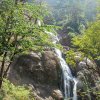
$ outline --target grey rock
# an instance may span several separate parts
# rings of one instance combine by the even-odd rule
[[[62,92],[59,90],[53,90],[52,94],[52,98],[53,97],[57,100],[63,100],[64,98]]]

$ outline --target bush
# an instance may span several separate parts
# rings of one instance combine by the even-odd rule
[[[24,86],[16,86],[9,82],[8,80],[4,79],[2,87],[0,91],[0,100],[34,100],[34,99],[32,95],[30,90],[25,88]]]
[[[82,52],[75,52],[74,50],[70,50],[66,52],[66,62],[71,66],[74,68],[77,66],[77,60],[79,63],[84,58],[84,54]],[[77,56],[79,56],[78,58]],[[77,58],[76,58],[77,57]]]

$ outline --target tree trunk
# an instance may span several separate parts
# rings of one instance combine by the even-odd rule
[[[5,52],[3,58],[2,65],[1,65],[0,78],[0,89],[1,89],[3,78],[4,67],[7,54],[7,52]]]
[[[15,51],[12,57],[11,56],[10,62],[8,66],[3,75],[3,77],[6,77],[7,76],[7,72],[8,72],[13,60],[14,56],[16,53]]]

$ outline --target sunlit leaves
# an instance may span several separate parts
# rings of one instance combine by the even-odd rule
[[[15,3],[15,0],[4,0],[0,1],[0,55],[1,55],[5,52],[7,52],[9,56],[9,57],[16,53],[20,53],[26,51],[24,52],[31,50],[29,49],[34,50],[40,51],[42,50],[46,47],[51,47],[54,45],[48,40],[50,40],[48,36],[45,32],[45,30],[49,31],[54,29],[52,28],[55,28],[55,26],[49,26],[44,24],[41,26],[37,25],[37,22],[35,21],[40,20],[43,24],[43,20],[45,16],[49,13],[48,11],[45,3],[37,4],[39,3],[25,3],[19,2]]]
[[[73,38],[73,44],[78,48],[80,48],[78,49],[84,52],[88,55],[92,56],[93,58],[97,58],[100,54],[100,21],[99,20],[97,21],[93,23],[92,22],[92,26],[91,24],[90,26],[82,36],[77,36]]]

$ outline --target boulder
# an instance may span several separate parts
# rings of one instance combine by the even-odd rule
[[[21,55],[18,57],[17,58],[13,63],[10,70],[9,75],[9,79],[10,77],[14,72],[18,74],[16,74],[14,76],[16,75],[17,79],[19,75],[22,79],[22,77],[26,77],[31,79],[35,81],[36,82],[42,83],[46,83],[50,84],[55,83],[57,86],[58,82],[58,72],[60,69],[59,61],[57,57],[53,51],[47,51],[43,52],[44,53],[38,55],[37,53],[33,53],[33,52],[30,54]],[[13,69],[13,72],[12,71]]]
[[[8,79],[14,84],[19,85],[27,84],[26,85],[32,84],[34,88],[33,90],[33,94],[35,98],[35,100],[54,100],[51,96],[53,90],[58,89],[59,76],[60,68],[59,60],[58,59],[54,52],[55,51],[51,51],[47,50],[49,51],[45,51],[41,54],[35,53],[31,52],[33,53],[21,55],[14,60],[11,67],[10,68],[8,75]]]

